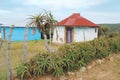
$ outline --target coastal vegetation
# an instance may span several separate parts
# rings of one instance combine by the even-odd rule
[[[120,23],[118,24],[98,24],[103,27],[108,27],[109,30],[107,31],[110,33],[114,33],[112,32],[116,33],[120,33]]]
[[[62,46],[55,52],[47,52],[45,47],[44,46],[44,42],[46,42],[42,40],[40,41],[28,41],[27,44],[27,53],[28,51],[27,58],[27,63],[22,63],[23,61],[23,42],[11,42],[10,59],[11,57],[11,67],[12,73],[15,73],[17,68],[17,77],[21,79],[27,78],[31,78],[33,76],[37,76],[47,74],[52,74],[55,76],[59,76],[65,74],[69,71],[74,71],[78,69],[83,66],[85,66],[90,62],[93,60],[105,58],[109,56],[110,54],[119,53],[120,49],[120,36],[119,32],[115,31],[120,29],[119,28],[117,25],[118,28],[114,28],[104,27],[103,25],[103,29],[105,29],[105,31],[99,38],[89,42],[81,43],[76,43],[66,44]],[[6,79],[6,57],[7,45],[7,41],[4,41],[1,47],[0,54],[1,52],[0,58],[1,62],[0,67],[0,80],[2,80]],[[59,47],[56,45],[51,45],[52,49],[53,48]],[[114,29],[111,32],[110,29]],[[37,70],[38,69],[40,70]]]
[[[73,71],[78,69],[82,67],[87,65],[90,62],[97,59],[100,59],[108,57],[111,54],[116,53],[120,51],[120,35],[116,35],[118,36],[109,37],[103,36],[99,38],[92,41],[83,43],[84,42],[76,43],[66,44],[60,47],[57,52],[52,53],[46,52],[38,52],[40,53],[36,55],[26,63],[24,64],[22,63],[17,69],[17,76],[22,79],[28,78],[27,79],[32,77],[33,76],[38,76],[46,74],[51,74],[55,76],[59,76],[64,74],[68,72],[69,71]]]

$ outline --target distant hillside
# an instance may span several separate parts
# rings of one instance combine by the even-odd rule
[[[119,32],[120,34],[120,23],[118,24],[98,24],[102,27],[109,27],[110,31],[109,29],[109,32]]]

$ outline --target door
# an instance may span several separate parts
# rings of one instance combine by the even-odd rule
[[[68,43],[72,42],[72,28],[66,28],[66,42]]]

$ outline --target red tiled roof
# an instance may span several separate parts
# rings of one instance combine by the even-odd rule
[[[85,18],[81,16],[80,15],[79,13],[75,13],[73,14],[67,18],[66,18],[63,20],[59,22],[58,21],[58,26],[65,26],[72,27],[70,26],[74,27],[77,26],[78,27],[82,27],[80,26],[85,27],[99,27],[99,26]]]

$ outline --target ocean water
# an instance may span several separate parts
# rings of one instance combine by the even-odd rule
[[[13,30],[12,37],[11,41],[24,41],[24,39],[25,27],[14,27]],[[28,30],[28,38],[29,42],[31,40],[41,40],[41,34],[38,30],[37,28],[33,28],[29,27]],[[8,36],[10,31],[10,27],[6,27],[8,26],[4,27],[6,26],[2,27],[0,27],[1,31],[1,35],[3,40],[4,38],[4,31],[3,33],[5,27],[5,32],[6,34],[5,35],[5,39],[8,40]]]

